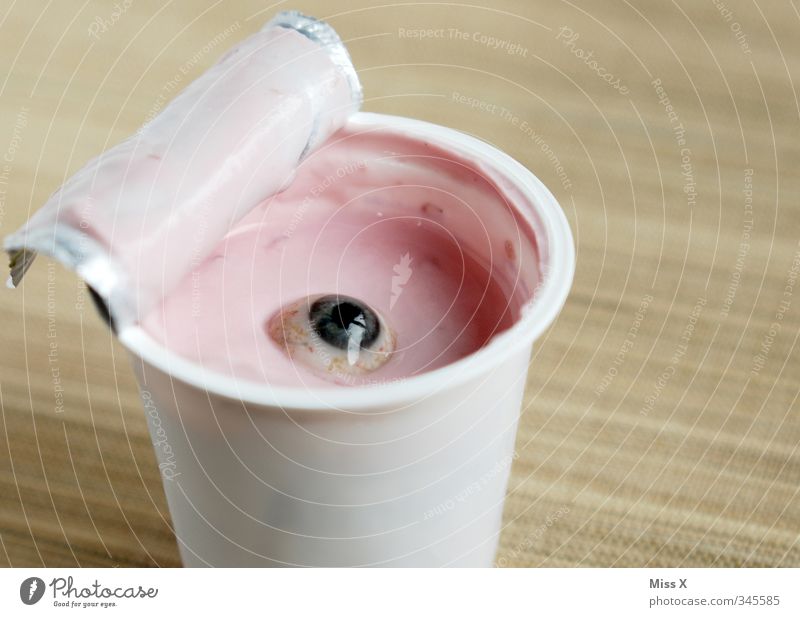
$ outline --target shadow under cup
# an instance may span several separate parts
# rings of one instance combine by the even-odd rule
[[[281,212],[295,213],[279,223],[286,241],[306,250],[304,274],[260,282],[283,300],[334,290],[367,301],[398,330],[398,353],[388,361],[375,385],[339,386],[320,380],[295,383],[269,380],[269,362],[264,363],[264,380],[211,367],[136,326],[119,332],[136,372],[184,566],[491,566],[495,555],[532,343],[557,315],[568,293],[574,269],[574,252],[568,224],[553,196],[528,170],[495,148],[456,131],[410,119],[359,112],[332,141],[351,142],[347,151],[321,148],[289,189],[238,224],[232,235],[252,233]],[[350,234],[331,223],[342,205],[372,221]],[[298,218],[298,208],[277,209],[281,201],[301,205],[310,192],[317,200]],[[317,246],[303,242],[303,230],[319,224],[315,217],[331,226],[314,227]],[[406,253],[412,268],[410,277],[393,268]],[[399,310],[410,299],[426,310]],[[429,335],[434,327],[451,329],[438,339]],[[379,164],[381,174],[368,172]]]

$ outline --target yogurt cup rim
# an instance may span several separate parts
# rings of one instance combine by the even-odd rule
[[[453,363],[418,375],[381,385],[306,387],[278,386],[226,376],[180,356],[162,346],[139,326],[129,326],[119,332],[119,339],[130,352],[174,379],[204,391],[233,400],[288,410],[315,410],[338,409],[350,411],[396,407],[412,400],[423,398],[438,391],[451,389],[477,378],[535,341],[552,323],[560,311],[570,290],[575,268],[575,253],[571,231],[563,211],[554,196],[533,173],[513,158],[486,142],[456,130],[424,121],[405,117],[359,111],[348,120],[348,127],[368,129],[385,128],[428,140],[444,149],[478,160],[501,174],[530,199],[533,209],[517,209],[523,217],[537,215],[549,253],[544,266],[546,274],[535,296],[526,304],[521,316],[513,326],[492,338],[484,347]]]

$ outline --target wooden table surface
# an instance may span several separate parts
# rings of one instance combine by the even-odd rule
[[[364,84],[366,110],[412,116],[460,129],[494,143],[531,168],[560,199],[576,237],[578,261],[574,287],[564,310],[534,351],[507,503],[498,564],[522,566],[800,566],[800,431],[798,327],[800,323],[800,105],[794,78],[800,76],[799,3],[727,0],[722,10],[713,1],[497,2],[374,3],[343,0],[279,4],[328,19],[346,40]],[[123,349],[104,326],[76,277],[48,259],[39,259],[20,290],[0,292],[0,409],[0,564],[14,566],[174,566],[180,563],[145,421]],[[235,41],[255,30],[280,7],[256,1],[120,1],[121,14],[106,2],[47,2],[39,0],[0,6],[0,236],[15,230],[74,170],[133,131]]]

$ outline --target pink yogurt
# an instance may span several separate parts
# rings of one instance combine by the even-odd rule
[[[481,165],[395,129],[360,129],[347,125],[301,164],[288,189],[263,203],[243,218],[143,321],[143,329],[166,348],[210,370],[242,379],[284,386],[357,385],[385,383],[445,366],[478,350],[499,333],[511,327],[539,281],[536,248],[532,232],[515,214],[515,195]],[[367,375],[332,375],[292,361],[266,332],[268,319],[290,303],[318,294],[347,294],[375,308],[396,335],[397,346],[389,361]]]

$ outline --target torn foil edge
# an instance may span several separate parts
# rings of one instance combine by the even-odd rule
[[[107,255],[108,251],[93,238],[79,231],[63,226],[58,226],[55,233],[51,230],[44,230],[40,233],[31,233],[24,229],[7,237],[4,242],[4,247],[10,258],[10,275],[7,281],[7,287],[17,287],[38,253],[49,256],[77,274],[106,304],[113,329],[117,323],[130,323],[136,318],[132,311],[133,299],[130,294],[127,275]]]
[[[332,26],[325,22],[297,11],[285,11],[278,14],[264,26],[262,30],[276,26],[294,30],[316,43],[326,50],[334,65],[346,78],[351,94],[351,113],[358,111],[363,103],[363,90],[352,60],[343,42]],[[314,113],[314,124],[307,144],[300,156],[300,162],[321,144],[317,143],[319,113]]]
[[[55,230],[40,234],[31,234],[26,226],[4,238],[3,247],[9,258],[9,276],[6,283],[7,287],[16,288],[33,263],[38,253],[46,254],[77,274],[106,304],[111,321],[110,326],[115,329],[116,324],[130,323],[138,318],[133,312],[134,301],[129,290],[127,276],[107,254],[107,250],[91,237],[66,226],[56,224]],[[325,22],[296,11],[285,11],[278,14],[261,29],[277,26],[295,30],[324,47],[334,63],[344,74],[350,87],[354,112],[359,109],[363,100],[363,90],[349,54],[341,39],[332,27]],[[305,149],[310,150],[312,138]]]
[[[296,30],[311,40],[318,43],[327,50],[332,60],[345,76],[350,86],[353,98],[352,102],[355,110],[359,109],[363,102],[363,90],[352,60],[346,47],[334,28],[326,22],[306,15],[298,11],[285,11],[278,14],[264,26],[264,30],[275,25]]]

